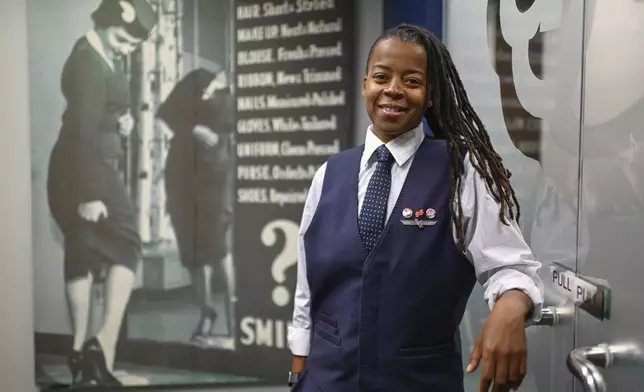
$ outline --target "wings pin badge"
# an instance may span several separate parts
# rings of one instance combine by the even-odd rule
[[[402,214],[404,219],[401,219],[402,224],[408,226],[416,226],[421,229],[428,226],[433,226],[438,222],[434,220],[436,213],[433,208],[429,208],[425,210],[420,209],[415,212],[409,208],[404,208]]]

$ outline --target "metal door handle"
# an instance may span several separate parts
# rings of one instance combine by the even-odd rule
[[[539,322],[536,323],[536,325],[545,326],[554,326],[558,325],[559,321],[559,314],[557,308],[550,306],[552,307],[546,307],[542,308],[542,316]]]
[[[609,345],[604,343],[593,347],[584,347],[573,349],[569,354],[567,358],[567,366],[569,370],[583,385],[586,392],[607,392],[607,385],[599,368],[607,368],[615,364],[642,364],[642,356],[641,351],[637,345],[625,344]]]
[[[551,306],[542,308],[541,319],[537,322],[528,321],[525,326],[549,326],[553,327],[559,324],[560,320],[561,312],[555,307]]]

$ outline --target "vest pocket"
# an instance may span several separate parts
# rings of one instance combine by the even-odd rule
[[[399,358],[429,358],[443,355],[450,351],[451,345],[449,344],[441,344],[443,345],[427,346],[407,348],[401,348],[397,350],[396,357]]]
[[[323,313],[319,313],[318,316],[318,323],[321,323],[325,325],[332,333],[336,334],[338,333],[337,326],[337,320]]]
[[[326,327],[319,323],[317,323],[314,327],[312,331],[324,340],[340,348],[342,342],[342,338],[341,338],[335,334],[328,331],[328,327]]]

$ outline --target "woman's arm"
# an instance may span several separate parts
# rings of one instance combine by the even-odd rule
[[[80,202],[87,202],[104,199],[104,189],[101,166],[103,165],[98,137],[99,130],[106,106],[106,89],[105,70],[92,54],[85,51],[76,54],[76,58],[66,71],[63,81],[67,92],[68,104],[68,109],[65,120],[66,126],[75,131],[76,149],[74,156],[69,158],[74,160],[77,173]]]

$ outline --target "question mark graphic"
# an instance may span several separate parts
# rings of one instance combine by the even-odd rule
[[[299,225],[292,221],[283,219],[270,222],[262,229],[261,238],[262,243],[268,247],[274,246],[277,239],[276,230],[281,230],[284,234],[285,238],[284,245],[280,253],[276,256],[271,268],[272,277],[278,285],[273,289],[272,296],[272,300],[277,306],[284,307],[290,302],[290,294],[286,287],[282,285],[286,279],[285,272],[287,269],[297,264],[297,241],[299,234]]]

